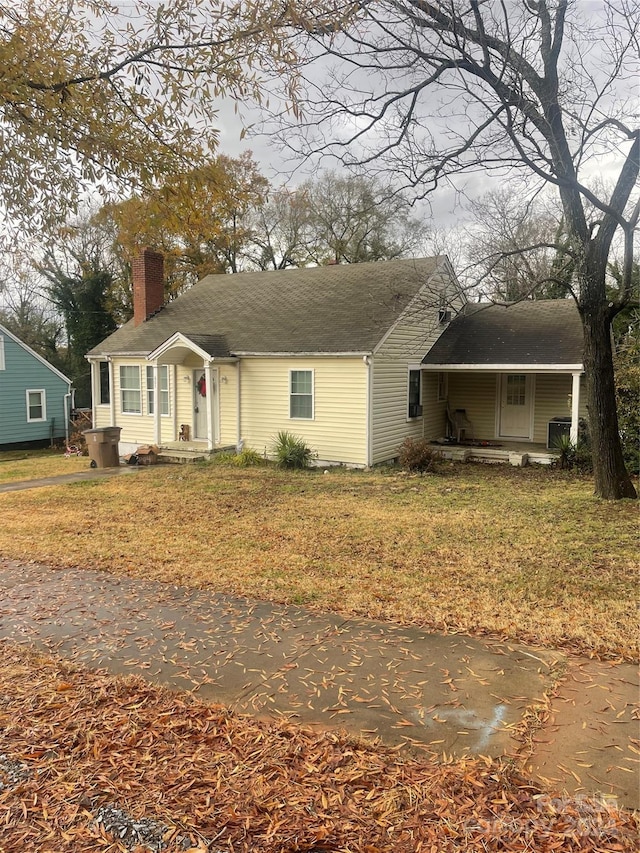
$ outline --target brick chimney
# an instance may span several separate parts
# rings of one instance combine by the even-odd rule
[[[134,322],[136,327],[146,321],[151,315],[162,307],[164,303],[164,288],[163,255],[148,248],[144,248],[134,259],[132,263],[132,271]]]

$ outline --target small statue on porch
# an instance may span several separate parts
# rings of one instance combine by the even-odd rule
[[[190,426],[187,424],[181,424],[179,434],[179,441],[183,441],[188,442],[190,439]]]

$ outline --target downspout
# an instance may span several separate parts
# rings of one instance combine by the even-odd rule
[[[372,360],[371,356],[365,355],[362,359],[367,371],[366,388],[366,416],[365,420],[366,462],[366,468],[372,467],[373,461],[372,434],[372,420],[373,416],[372,407]]]
[[[242,451],[242,431],[241,408],[241,362],[239,358],[237,362],[237,438],[236,449],[238,453]]]
[[[70,415],[70,411],[72,403],[72,399],[73,395],[71,390],[71,386],[69,386],[69,391],[64,395],[63,399],[65,431],[65,445],[68,446],[69,444],[70,432],[69,427]]]

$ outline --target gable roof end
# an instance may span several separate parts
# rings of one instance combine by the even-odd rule
[[[30,347],[11,332],[7,328],[0,324],[0,335],[5,335],[28,353],[71,387],[72,381],[55,367],[49,363],[46,359],[36,352]]]

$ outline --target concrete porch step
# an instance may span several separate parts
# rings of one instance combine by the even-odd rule
[[[158,462],[172,464],[185,464],[204,461],[210,458],[217,453],[225,451],[234,451],[236,447],[232,446],[216,447],[210,451],[205,447],[179,443],[160,446],[158,457]]]
[[[158,462],[167,464],[185,464],[204,461],[210,457],[207,451],[184,449],[186,450],[178,450],[166,448],[161,448],[158,457]]]

